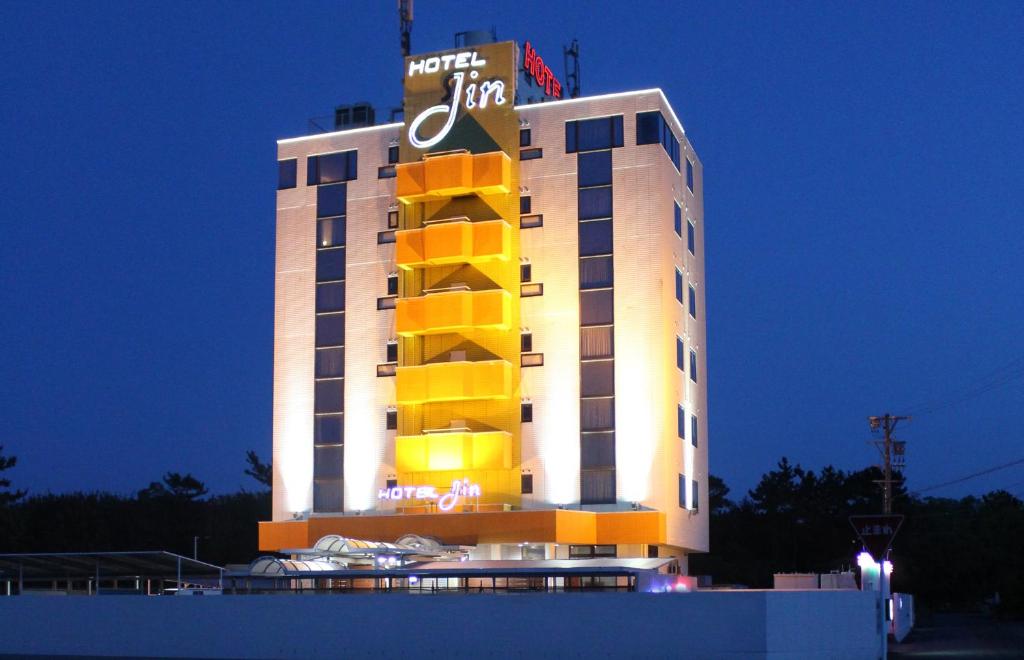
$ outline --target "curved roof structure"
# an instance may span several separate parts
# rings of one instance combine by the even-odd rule
[[[297,573],[318,573],[328,571],[336,571],[343,570],[344,566],[333,562],[325,561],[295,560],[283,559],[271,556],[263,556],[254,560],[250,565],[249,574],[255,576],[293,576]]]

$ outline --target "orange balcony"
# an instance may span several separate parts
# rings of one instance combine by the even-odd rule
[[[510,469],[512,465],[512,437],[510,433],[502,431],[476,432],[459,432],[430,433],[419,435],[396,437],[396,466],[399,473],[481,469]]]
[[[474,362],[464,361],[437,363],[415,366],[398,367],[396,375],[396,394],[398,404],[417,404],[446,401],[507,399],[511,396],[513,389],[511,364],[504,360]]]
[[[467,263],[481,263],[491,261],[506,261],[510,258],[511,246],[511,227],[505,220],[495,220],[478,222],[458,221],[431,224],[419,229],[396,231],[396,263],[401,269],[410,270],[418,267]]]
[[[399,335],[405,337],[448,333],[473,328],[508,330],[510,326],[511,308],[511,295],[502,289],[481,291],[459,291],[432,293],[421,297],[397,299],[396,328]]]
[[[441,154],[426,157],[421,161],[396,164],[396,194],[399,200],[406,204],[462,195],[508,193],[510,189],[511,171],[511,160],[503,151],[480,154],[461,152]]]

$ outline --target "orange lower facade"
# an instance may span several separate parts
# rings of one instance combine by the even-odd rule
[[[653,511],[597,512],[554,509],[540,510],[493,512],[430,513],[411,515],[381,515],[318,517],[302,520],[259,523],[259,545],[261,551],[277,552],[282,550],[312,547],[319,538],[331,534],[360,539],[395,539],[409,533],[435,537],[443,544],[458,545],[472,545],[528,542],[584,545],[639,544],[660,545],[666,543],[666,521],[664,512]]]

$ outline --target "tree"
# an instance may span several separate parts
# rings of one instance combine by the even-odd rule
[[[245,470],[245,474],[251,477],[264,486],[268,487],[272,487],[272,464],[268,463],[263,463],[255,451],[249,450],[246,455],[249,467]]]
[[[173,498],[193,501],[207,494],[208,490],[203,483],[188,473],[184,475],[174,472],[169,472],[163,476],[163,482],[151,482],[148,487],[139,491],[138,499]]]
[[[19,500],[25,496],[26,491],[22,490],[10,491],[11,481],[5,478],[0,478],[0,506],[6,506]],[[13,456],[7,457],[3,456],[3,446],[0,444],[0,473],[14,467],[17,461],[17,457]]]
[[[730,490],[722,478],[715,475],[708,475],[709,504],[712,515],[729,513],[735,509],[735,504],[728,497]]]

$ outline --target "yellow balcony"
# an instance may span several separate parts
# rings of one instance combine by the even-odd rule
[[[420,161],[396,164],[396,194],[399,200],[407,204],[441,198],[472,194],[487,194],[506,193],[510,192],[511,160],[503,151],[480,154],[462,152],[442,154],[427,157]]]
[[[497,399],[506,399],[512,394],[512,365],[504,360],[474,362],[462,361],[413,366],[398,367],[396,375],[396,393],[398,404],[418,404],[432,402]]]
[[[512,435],[503,431],[487,432],[450,432],[396,437],[396,465],[398,473],[458,470],[510,469],[512,465]]]
[[[505,220],[496,220],[470,223],[469,220],[431,224],[419,229],[396,231],[396,263],[402,269],[411,270],[417,267],[495,261],[506,261],[510,258],[511,246],[511,227]]]
[[[454,332],[470,328],[508,330],[510,326],[512,296],[506,291],[498,289],[482,291],[460,291],[433,293],[422,297],[397,299],[396,328],[399,335],[406,337]]]

